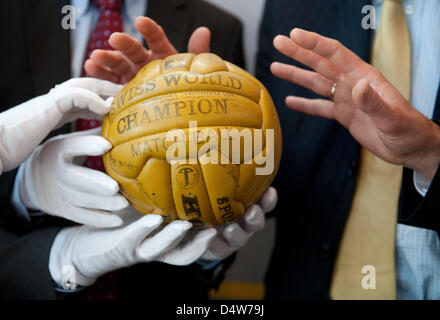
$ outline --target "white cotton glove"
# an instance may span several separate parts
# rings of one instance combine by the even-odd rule
[[[276,188],[270,187],[259,200],[258,204],[252,205],[238,222],[230,224],[220,230],[206,252],[200,258],[204,260],[220,260],[226,258],[239,249],[245,246],[247,242],[254,234],[254,233],[263,229],[265,225],[265,213],[269,212],[275,208],[278,198]]]
[[[21,165],[17,179],[19,184],[20,198],[24,205],[30,209],[38,209],[51,215],[58,216],[83,224],[99,227],[112,227],[121,225],[123,221],[118,215],[110,213],[128,207],[128,201],[118,193],[119,189],[118,183],[105,173],[78,165],[73,162],[75,157],[86,156],[100,156],[112,148],[111,144],[100,135],[101,127],[90,130],[77,132],[65,135],[60,135],[49,140],[35,149],[31,156]]]
[[[96,118],[100,115],[104,115],[110,110],[110,106],[106,104],[104,99],[116,95],[122,87],[107,81],[90,78],[75,78],[58,85],[47,94],[33,99],[23,103],[0,114],[0,173],[15,168],[28,157],[32,151],[53,129],[78,118]]]
[[[197,260],[204,253],[216,234],[216,230],[212,228],[198,232],[189,242],[183,240],[193,225],[187,221],[175,221],[162,228],[162,216],[153,214],[149,214],[136,219],[132,222],[116,229],[98,229],[87,226],[79,226],[62,229],[58,234],[55,239],[50,252],[49,269],[53,280],[64,288],[74,288],[76,283],[83,286],[91,285],[100,276],[108,272],[133,265],[137,263],[157,261],[175,265],[187,265]],[[128,214],[126,208],[121,216]]]

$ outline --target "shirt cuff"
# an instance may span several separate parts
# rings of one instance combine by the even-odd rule
[[[72,285],[69,283],[66,284],[65,287],[62,286],[53,280],[53,286],[55,291],[62,293],[74,293],[82,291],[86,287],[81,286],[76,284]]]
[[[414,185],[416,189],[419,193],[421,195],[424,197],[426,194],[429,188],[432,181],[425,178],[425,177],[414,171],[413,177]]]
[[[19,218],[29,221],[31,221],[31,216],[39,216],[44,215],[44,213],[40,211],[33,211],[28,210],[21,199],[20,194],[20,181],[22,181],[23,169],[24,171],[23,166],[20,166],[16,175],[13,188],[11,199],[11,203],[13,208],[14,208],[16,213]]]
[[[217,266],[223,260],[217,259],[219,260],[206,260],[200,259],[195,262],[200,265],[203,271],[204,270],[209,270]]]

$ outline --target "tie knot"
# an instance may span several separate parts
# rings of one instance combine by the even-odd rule
[[[122,4],[123,0],[91,0],[93,1],[95,6],[100,10],[115,10],[120,11],[121,9]]]

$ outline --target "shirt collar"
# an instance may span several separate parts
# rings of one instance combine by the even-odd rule
[[[123,9],[126,15],[131,20],[133,25],[135,20],[138,16],[144,16],[146,12],[147,6],[147,0],[125,0]]]
[[[87,11],[90,3],[90,0],[72,0],[71,3],[71,4],[76,10],[76,17],[79,18]]]
[[[147,6],[147,0],[124,0],[124,4],[122,9],[132,21],[133,23],[136,17],[145,15],[146,10]],[[81,18],[81,17],[89,8],[90,4],[90,0],[71,0],[71,4],[76,10],[77,18]]]

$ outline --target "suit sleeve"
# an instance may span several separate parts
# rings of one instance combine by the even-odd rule
[[[404,200],[405,195],[401,194],[401,206],[404,206],[401,210],[401,216],[398,222],[418,227],[429,229],[436,231],[440,234],[440,165],[436,173],[426,194],[425,197],[406,197]],[[408,187],[405,187],[405,175],[412,176],[412,170],[411,173],[404,173],[404,180],[402,193],[409,193],[407,189],[412,187],[414,190],[414,185],[410,186],[410,181],[406,178]],[[414,210],[408,209],[408,206],[415,208]],[[411,200],[414,203],[410,203]]]
[[[421,196],[414,186],[413,175],[413,171],[406,168],[404,169],[402,187],[399,203],[400,210],[399,215],[399,222],[402,223],[418,227],[429,229],[436,231],[440,234],[440,164],[435,175],[424,197]],[[440,125],[440,121],[434,120],[439,125]]]
[[[53,226],[44,227],[35,229],[36,225],[41,223],[40,218],[30,223],[17,220],[13,217],[14,213],[2,212],[0,224],[0,299],[56,299],[51,276],[48,267],[49,255],[53,241],[60,228]]]
[[[243,45],[243,28],[241,22],[238,20],[235,21],[237,22],[233,25],[231,34],[231,40],[227,56],[227,60],[231,61],[231,62],[240,67],[245,69],[246,67]]]

